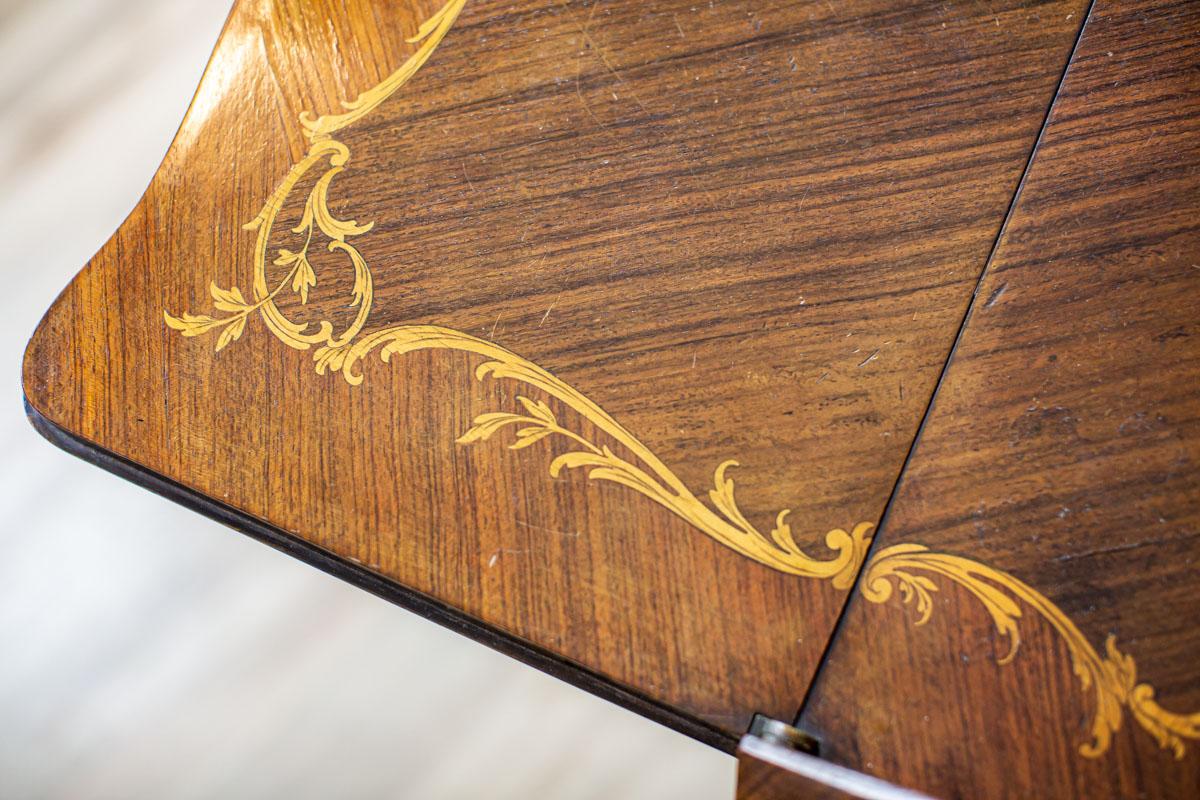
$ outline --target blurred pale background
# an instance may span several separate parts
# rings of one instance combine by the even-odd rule
[[[220,0],[0,0],[0,306],[0,371],[9,386],[0,407],[0,795],[4,798],[372,798],[732,798],[734,760],[428,623],[83,463],[42,442],[22,416],[18,383],[20,354],[43,309],[129,212],[160,160],[193,92],[229,6]]]

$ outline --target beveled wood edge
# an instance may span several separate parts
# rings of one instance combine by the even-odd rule
[[[457,443],[484,442],[501,428],[516,426],[517,440],[509,449],[520,449],[547,436],[562,436],[577,446],[548,464],[551,478],[564,469],[584,469],[589,480],[609,481],[641,493],[719,543],[774,570],[810,579],[829,580],[835,589],[855,589],[869,602],[882,605],[895,597],[916,607],[918,626],[930,620],[937,577],[968,590],[988,611],[997,634],[1009,640],[1010,650],[998,663],[1008,664],[1019,652],[1022,609],[1032,610],[1054,628],[1067,647],[1082,690],[1096,693],[1096,710],[1091,723],[1091,740],[1079,746],[1080,755],[1095,759],[1107,752],[1126,710],[1166,748],[1182,759],[1186,740],[1200,738],[1193,714],[1172,712],[1156,704],[1154,686],[1136,682],[1136,661],[1118,649],[1110,631],[1102,653],[1070,617],[1037,589],[1007,571],[963,555],[941,552],[911,541],[879,548],[874,521],[859,522],[851,531],[835,528],[826,533],[825,544],[835,557],[815,559],[793,538],[785,509],[767,534],[748,522],[736,505],[733,480],[724,473],[739,462],[730,458],[717,467],[707,506],[655,453],[589,397],[539,365],[491,341],[441,325],[398,324],[366,332],[374,286],[368,261],[349,239],[368,233],[374,224],[335,219],[327,204],[331,184],[352,156],[349,148],[331,136],[370,112],[414,76],[449,31],[468,0],[447,0],[410,41],[421,46],[384,81],[344,106],[350,113],[329,117],[299,116],[311,145],[306,156],[296,162],[246,229],[257,231],[252,302],[235,285],[225,289],[210,282],[213,309],[224,316],[163,311],[163,324],[189,338],[221,330],[214,345],[217,352],[240,338],[251,316],[258,316],[276,339],[301,351],[313,348],[315,373],[340,372],[352,387],[365,381],[357,367],[374,351],[384,362],[415,351],[438,350],[468,353],[488,359],[475,369],[475,377],[511,380],[552,396],[634,454],[632,463],[562,425],[546,403],[516,396],[526,413],[499,410],[479,415]],[[306,303],[306,285],[316,281],[306,255],[315,228],[329,239],[329,248],[343,251],[356,273],[351,307],[359,307],[353,322],[339,334],[332,320],[322,320],[317,333],[304,333],[306,325],[289,318],[273,299],[290,283]],[[275,264],[293,266],[288,276],[271,291],[267,273],[272,228],[285,200],[309,169],[327,162],[328,166],[310,191],[305,218],[293,232],[309,234],[299,253],[280,248]],[[1091,14],[1093,0],[1080,25],[1003,220],[976,284],[976,297],[1004,235]],[[882,513],[888,516],[975,306],[973,300],[967,307]],[[847,616],[844,604],[818,663],[818,679]],[[802,714],[816,682],[810,682],[800,706]]]
[[[816,784],[843,792],[848,796],[862,800],[936,800],[930,796],[912,789],[905,788],[803,752],[749,734],[742,737],[738,745],[738,753],[802,777]]]
[[[238,509],[221,502],[106,449],[62,427],[41,413],[23,392],[23,402],[28,420],[40,435],[65,452],[265,544],[319,570],[580,689],[723,752],[735,755],[738,739],[705,722],[656,701],[562,657],[476,619],[436,599],[381,576]]]

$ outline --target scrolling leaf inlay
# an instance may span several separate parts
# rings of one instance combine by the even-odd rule
[[[1113,734],[1119,730],[1125,706],[1141,726],[1153,735],[1161,747],[1171,749],[1178,760],[1185,754],[1184,739],[1200,739],[1200,713],[1180,714],[1165,710],[1154,701],[1155,691],[1151,685],[1137,682],[1134,658],[1117,650],[1115,635],[1108,635],[1103,658],[1071,619],[1043,594],[1008,573],[966,557],[933,551],[920,544],[904,543],[878,550],[866,567],[859,587],[864,597],[872,603],[886,603],[898,586],[903,603],[915,605],[918,616],[915,624],[923,625],[930,619],[933,609],[931,593],[939,589],[929,575],[936,575],[961,586],[979,600],[989,614],[997,633],[1009,640],[1009,650],[998,662],[1007,665],[1016,655],[1021,643],[1018,622],[1024,606],[1032,609],[1048,623],[1068,647],[1074,672],[1084,688],[1095,692],[1096,711],[1091,721],[1091,742],[1080,745],[1079,753],[1094,759],[1108,750]]]
[[[827,532],[824,544],[834,555],[826,560],[810,557],[794,538],[784,509],[767,535],[745,518],[734,498],[734,481],[725,474],[738,462],[726,460],[716,470],[707,506],[644,444],[592,400],[548,371],[495,343],[453,329],[432,325],[399,325],[364,334],[373,299],[372,275],[363,256],[350,240],[371,230],[374,224],[334,218],[327,205],[332,180],[346,167],[351,152],[332,135],[370,113],[409,81],[432,54],[457,19],[467,0],[450,0],[408,40],[419,47],[393,74],[352,101],[343,103],[344,113],[314,118],[304,111],[299,120],[311,144],[307,155],[293,167],[246,229],[256,231],[252,302],[238,288],[210,285],[213,308],[227,316],[163,313],[166,324],[188,338],[218,331],[217,352],[240,338],[254,313],[279,340],[300,351],[315,347],[316,373],[340,372],[351,386],[363,382],[359,362],[377,349],[384,363],[394,356],[429,349],[465,351],[485,359],[475,370],[476,379],[510,379],[554,397],[633,457],[625,459],[608,443],[593,441],[562,422],[545,402],[518,395],[521,411],[484,413],[457,441],[464,446],[486,441],[507,428],[516,428],[510,449],[521,450],[553,436],[568,441],[573,448],[551,460],[549,473],[556,477],[564,470],[583,470],[588,479],[618,484],[644,495],[727,547],[770,568],[796,576],[830,580],[835,589],[850,590],[863,565],[874,525],[868,522]],[[1107,751],[1127,709],[1137,722],[1178,759],[1185,754],[1184,739],[1200,739],[1200,713],[1178,714],[1158,706],[1152,685],[1137,682],[1135,660],[1117,649],[1114,636],[1108,636],[1103,657],[1069,618],[1046,597],[1014,576],[969,558],[932,551],[920,544],[899,544],[879,550],[865,567],[859,589],[870,603],[887,603],[898,589],[903,603],[916,605],[918,626],[930,620],[937,577],[961,586],[979,600],[1010,647],[1000,664],[1011,662],[1021,645],[1018,624],[1023,608],[1033,609],[1065,642],[1082,689],[1095,691],[1096,707],[1091,723],[1092,740],[1078,748],[1083,756],[1095,758]],[[318,279],[308,254],[318,231],[327,241],[327,250],[344,254],[355,273],[350,306],[358,310],[351,324],[337,335],[332,322],[323,319],[316,327],[291,321],[274,302],[289,287],[305,305]],[[274,288],[268,285],[267,262],[273,226],[287,198],[306,174],[321,164],[325,168],[307,195],[301,222],[292,232],[304,238],[299,250],[279,248],[272,264],[291,268]]]

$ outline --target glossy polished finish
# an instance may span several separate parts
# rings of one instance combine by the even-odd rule
[[[1020,195],[876,547],[914,541],[984,560],[1034,585],[1072,619],[1090,646],[1105,656],[1094,682],[1062,633],[1036,605],[1020,603],[1021,654],[1006,666],[996,663],[1009,647],[978,598],[943,585],[930,624],[915,629],[898,613],[854,601],[801,721],[831,759],[945,797],[1195,797],[1200,790],[1197,594],[1200,547],[1200,341],[1196,310],[1200,289],[1200,9],[1194,4],[1097,2]],[[1102,758],[1079,758],[1107,701],[1115,712],[1111,744]],[[1152,718],[1137,709],[1144,702],[1158,707]]]
[[[948,8],[881,4],[529,3],[469,2],[450,26],[441,4],[238,4],[179,137],[141,206],[52,309],[28,351],[25,392],[42,424],[87,453],[97,448],[129,460],[122,469],[293,551],[678,725],[730,748],[754,711],[789,718],[801,702],[995,236],[1081,22],[1082,3]],[[368,305],[358,256],[370,268],[370,321],[362,336],[425,324],[499,347],[556,379],[524,386],[476,378],[482,345],[361,363],[362,384],[315,373],[312,356],[277,339],[353,328]],[[603,463],[568,462],[578,443],[550,434],[514,453],[514,428],[461,445],[487,414],[523,414],[586,439]],[[240,313],[280,286],[272,335],[248,322],[184,339],[162,321]],[[295,192],[276,192],[319,145],[326,171],[298,174]],[[444,37],[415,71],[394,78],[436,31]],[[800,575],[765,562],[790,548]],[[262,208],[278,201],[278,226],[263,225]],[[653,476],[655,487],[604,453]],[[588,415],[556,383],[587,399]],[[350,112],[332,128],[312,123]]]
[[[1183,795],[1195,786],[1200,719],[1193,630],[1198,504],[1194,311],[1197,274],[1196,10],[1163,5],[795,3],[445,1],[392,4],[242,3],[235,8],[187,120],[143,203],[49,311],[28,349],[24,384],[34,423],[59,444],[381,594],[730,750],[754,713],[800,721],[833,762],[941,796]]]

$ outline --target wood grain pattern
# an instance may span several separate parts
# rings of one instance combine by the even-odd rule
[[[1200,351],[1195,310],[1200,281],[1200,84],[1197,79],[1200,8],[1145,0],[1123,4],[1099,2],[1091,16],[1034,162],[876,546],[915,541],[997,564],[1037,587],[1074,619],[1098,650],[1109,635],[1137,664],[1136,680],[1154,684],[1159,704],[1180,713],[1200,709],[1196,619],[1200,548]],[[975,599],[951,586],[936,595],[934,621],[918,629],[901,613],[855,600],[800,721],[833,760],[945,797],[1191,797],[1200,792],[1200,756],[1194,743],[1159,743],[1128,716],[1104,759],[1079,758],[1073,748],[1088,739],[1095,696],[1081,690],[1062,642],[1034,612],[1022,622],[1023,654],[1005,667],[996,663],[1006,646]]]
[[[1082,2],[954,7],[877,2],[782,4],[471,2],[429,63],[405,91],[339,134],[354,156],[329,204],[337,216],[376,223],[361,248],[376,270],[374,324],[442,324],[505,345],[579,388],[636,434],[699,493],[719,463],[737,457],[741,510],[764,526],[789,507],[797,539],[818,552],[825,531],[879,518],[1082,21]],[[314,374],[310,355],[288,349],[259,329],[214,355],[211,343],[181,338],[162,324],[162,310],[193,308],[207,298],[209,282],[244,285],[252,271],[253,234],[241,230],[306,150],[299,113],[325,114],[382,80],[415,49],[407,40],[436,3],[282,3],[237,5],[178,138],[140,206],[49,312],[26,354],[25,391],[33,411],[68,438],[205,503],[204,507],[281,544],[294,540],[324,553],[322,564],[359,580],[416,591],[425,608],[457,613],[661,708],[668,719],[730,746],[755,710],[781,718],[795,713],[846,595],[841,589],[773,572],[708,539],[673,514],[623,489],[545,473],[560,444],[542,444],[538,458],[493,446],[454,444],[479,414],[513,406],[511,387],[474,380],[475,356],[420,352],[373,371],[361,387]],[[348,322],[352,273],[314,255],[319,280],[304,305],[293,295],[288,313]],[[300,198],[281,217],[299,220]]]

